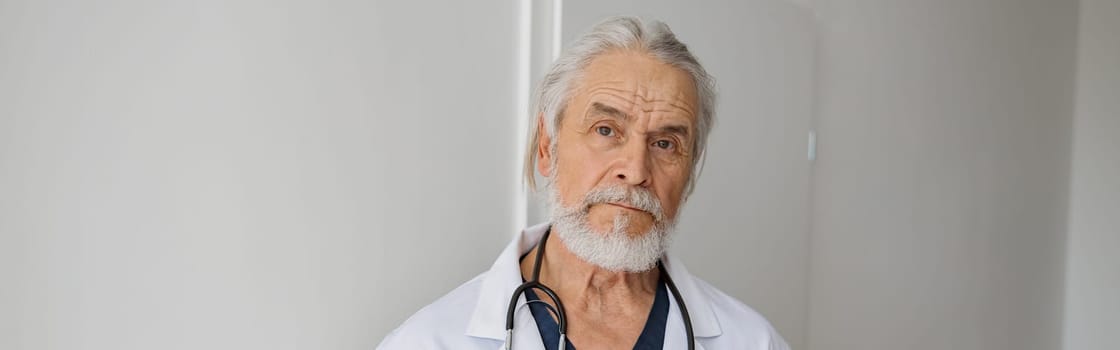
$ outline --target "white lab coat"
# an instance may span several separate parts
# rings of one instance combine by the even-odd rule
[[[377,348],[381,350],[452,349],[501,349],[504,344],[507,307],[513,292],[522,282],[518,258],[534,247],[547,228],[546,223],[525,230],[507,246],[489,270],[474,278],[417,312],[386,337]],[[682,264],[670,255],[664,262],[665,268],[676,284],[686,304],[692,321],[698,349],[789,350],[788,345],[763,317],[747,306],[688,273]],[[513,342],[513,350],[544,350],[536,322],[527,307],[519,307],[526,302],[522,295],[516,315]],[[675,299],[670,295],[670,307],[665,334],[664,349],[686,349],[687,340],[682,318]]]

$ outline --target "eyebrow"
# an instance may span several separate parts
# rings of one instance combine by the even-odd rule
[[[687,138],[689,135],[688,128],[684,126],[680,125],[669,125],[661,128],[660,130],[661,132],[677,134],[682,137]]]
[[[588,115],[606,115],[613,118],[628,121],[634,119],[631,115],[618,109],[599,102],[592,102],[592,111]],[[689,135],[689,128],[686,126],[677,124],[679,125],[668,125],[660,128],[659,131],[665,133],[677,134],[682,137],[687,138]]]
[[[599,102],[592,102],[592,114],[604,114],[608,116],[612,117],[616,119],[627,120],[633,119],[632,116],[624,112],[613,107],[608,106]]]

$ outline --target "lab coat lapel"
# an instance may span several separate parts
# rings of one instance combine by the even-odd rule
[[[663,259],[663,265],[676,285],[688,310],[693,327],[695,338],[717,337],[722,334],[721,326],[712,307],[711,301],[707,295],[701,291],[694,278],[680,261],[669,253]],[[675,306],[670,312],[676,315],[677,319],[668,322],[681,328],[679,334],[684,335],[683,321],[678,310]],[[675,297],[671,302],[676,305]]]
[[[670,311],[667,320],[663,349],[687,349],[687,336],[684,325],[684,321],[677,303],[671,291],[670,292]],[[695,349],[704,349],[699,339],[696,344]],[[696,307],[690,304],[686,304],[690,309]],[[679,283],[677,278],[674,278],[674,282]],[[696,330],[696,326],[694,322],[694,333]],[[697,334],[698,339],[700,338]]]
[[[525,300],[523,296],[518,303],[518,308],[515,319],[515,326],[513,334],[513,349],[516,350],[543,350],[545,349],[540,332],[533,316],[529,308],[525,304]],[[503,347],[498,348],[503,350]]]
[[[533,247],[548,228],[548,224],[540,224],[526,229],[504,249],[485,276],[465,334],[469,336],[498,340],[504,345],[506,333],[505,329],[506,311],[514,291],[522,282],[519,261],[519,257]],[[522,295],[518,302],[518,310],[516,315],[513,341],[514,349],[523,350],[544,350],[535,322],[528,308],[524,307],[525,299]]]
[[[486,274],[466,332],[468,336],[492,339],[502,342],[499,349],[504,346],[505,334],[505,321],[508,304],[513,292],[522,282],[519,261],[520,256],[531,249],[549,228],[548,224],[541,224],[526,229],[506,247]],[[713,310],[709,298],[701,292],[693,277],[677,259],[667,253],[663,264],[674,281],[687,306],[697,340],[696,349],[703,349],[699,341],[703,338],[716,337],[723,333]],[[528,307],[524,307],[525,299],[522,295],[518,302],[513,340],[514,348],[520,350],[544,350],[543,344],[536,324]],[[666,330],[665,349],[686,349],[687,343],[682,318],[675,299],[670,295],[670,313]]]

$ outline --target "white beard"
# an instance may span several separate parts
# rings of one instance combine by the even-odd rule
[[[644,272],[654,268],[671,243],[672,233],[675,226],[675,218],[664,218],[659,200],[647,190],[640,188],[628,188],[621,186],[606,186],[593,189],[573,207],[564,207],[554,186],[550,184],[548,201],[552,215],[552,232],[559,237],[568,249],[579,258],[598,267],[611,271],[624,272]],[[591,205],[608,202],[617,202],[645,211],[654,217],[654,223],[647,232],[640,232],[632,237],[628,234],[629,222],[628,217],[621,213],[614,218],[613,226],[609,232],[598,232],[590,226],[589,211]]]

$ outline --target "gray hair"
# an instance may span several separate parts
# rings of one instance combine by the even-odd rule
[[[690,75],[697,92],[699,107],[697,113],[697,130],[693,145],[692,170],[685,192],[686,196],[692,192],[696,179],[700,174],[709,132],[714,122],[715,88],[713,80],[684,44],[680,42],[666,24],[656,20],[643,23],[641,19],[634,17],[611,17],[597,24],[587,33],[572,42],[555,62],[538,87],[533,121],[529,123],[529,136],[525,155],[524,178],[530,189],[536,189],[535,169],[539,139],[539,124],[541,115],[551,142],[551,150],[556,150],[557,132],[561,124],[561,117],[570,97],[573,81],[578,80],[583,69],[595,58],[602,54],[615,50],[637,50],[647,53],[661,61],[684,71]]]

